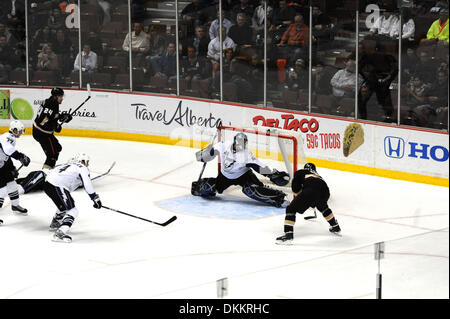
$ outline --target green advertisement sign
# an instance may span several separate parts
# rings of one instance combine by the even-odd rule
[[[34,115],[34,111],[32,107],[28,101],[22,98],[16,98],[11,101],[10,92],[9,90],[0,90],[0,119],[9,119],[11,118],[19,120],[32,120]]]

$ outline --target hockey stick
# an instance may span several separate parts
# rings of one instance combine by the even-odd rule
[[[206,167],[207,162],[204,162],[198,179],[198,183],[200,181]],[[219,123],[219,125],[211,142],[209,143],[212,144],[213,144],[218,134],[219,130],[222,125],[222,123]]]
[[[172,216],[170,219],[163,223],[160,223],[146,219],[133,215],[115,209],[102,205],[102,209],[103,208],[119,213],[132,217],[146,221],[152,223],[156,224],[163,227],[168,225],[177,219],[177,217],[176,216]]]
[[[80,104],[75,110],[70,113],[71,117],[72,116],[87,102],[91,97],[91,90],[89,82],[86,86],[87,87],[88,95],[88,96],[83,103]]]
[[[315,207],[314,209],[314,215],[312,216],[307,216],[303,218],[306,220],[308,220],[317,218],[317,215]]]
[[[110,173],[110,172],[114,166],[115,166],[116,162],[113,162],[110,168],[105,172],[104,173],[97,176],[91,179],[93,181],[102,177]]]

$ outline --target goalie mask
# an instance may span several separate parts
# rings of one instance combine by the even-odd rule
[[[236,134],[234,138],[233,147],[236,152],[242,151],[246,149],[247,148],[248,140],[247,136],[243,133],[242,132],[237,134]]]
[[[21,136],[25,131],[25,128],[21,121],[15,120],[10,123],[10,127],[9,131],[12,135],[16,137],[16,138]]]

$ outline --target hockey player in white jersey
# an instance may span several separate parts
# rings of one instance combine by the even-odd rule
[[[18,176],[18,172],[13,163],[11,158],[15,159],[21,162],[24,166],[28,166],[30,163],[30,158],[24,154],[16,150],[16,139],[20,137],[25,131],[24,125],[19,121],[15,120],[10,123],[10,131],[0,135],[0,208],[3,206],[5,197],[8,195],[11,201],[12,211],[23,215],[27,215],[27,210],[20,206],[18,188],[15,178]],[[0,219],[0,225],[2,222]]]
[[[273,206],[280,207],[287,204],[285,200],[286,194],[282,191],[265,186],[256,176],[252,170],[264,176],[268,177],[276,184],[282,186],[286,185],[289,181],[289,175],[285,172],[281,172],[273,170],[256,158],[248,148],[248,141],[247,136],[243,133],[237,133],[232,142],[220,142],[214,145],[209,145],[204,149],[196,153],[197,161],[208,162],[220,154],[221,170],[216,178],[204,178],[192,183],[191,193],[196,196],[208,197],[209,196],[215,196],[217,191],[220,195],[226,189],[232,185],[240,185],[244,194],[253,199]]]
[[[50,225],[50,231],[55,231],[53,238],[54,241],[71,242],[72,238],[67,234],[78,215],[78,211],[72,198],[71,193],[82,185],[94,203],[93,207],[99,209],[103,206],[99,198],[94,189],[90,177],[89,168],[89,156],[83,153],[77,155],[66,164],[62,164],[49,171],[44,184],[44,190],[57,207],[56,213]]]

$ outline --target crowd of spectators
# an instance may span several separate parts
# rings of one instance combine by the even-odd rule
[[[264,11],[265,0],[223,0],[221,11],[215,0],[194,0],[184,7],[179,13],[179,57],[177,57],[175,30],[153,24],[146,14],[145,5],[148,1],[132,1],[132,29],[128,33],[128,18],[118,21],[115,15],[118,5],[127,2],[116,0],[81,0],[82,5],[94,12],[94,22],[81,26],[82,38],[78,40],[78,30],[66,28],[71,6],[79,1],[45,0],[29,0],[29,56],[28,63],[31,78],[36,71],[52,71],[58,85],[69,83],[81,71],[89,82],[96,82],[95,77],[112,58],[122,58],[123,65],[113,66],[112,81],[118,72],[128,73],[130,49],[132,57],[133,71],[142,69],[143,79],[140,89],[154,91],[153,79],[166,81],[166,87],[175,87],[178,66],[183,93],[195,94],[200,82],[205,89],[200,93],[202,97],[217,98],[221,81],[235,91],[224,99],[251,104],[262,103],[264,87],[264,62],[267,63],[267,81],[268,101],[278,108],[286,105],[282,97],[285,91],[308,94],[311,87],[316,111],[354,117],[354,108],[342,112],[343,100],[358,97],[358,118],[396,122],[398,104],[396,92],[401,91],[402,122],[413,125],[430,126],[443,121],[448,113],[448,91],[442,89],[442,83],[448,79],[448,1],[409,1],[411,6],[397,8],[398,1],[354,1],[362,15],[368,3],[377,3],[380,8],[379,18],[367,29],[360,28],[359,54],[344,44],[353,9],[344,10],[350,1],[305,1],[267,0],[267,12]],[[7,0],[0,10],[0,83],[8,83],[11,71],[25,70],[24,0]],[[105,30],[119,21],[123,21],[121,28],[108,36]],[[399,65],[398,46],[400,34],[402,49],[401,73],[397,74]],[[336,49],[344,49],[343,64],[333,55]],[[267,57],[264,61],[264,27],[267,23]],[[331,100],[330,105],[321,105],[317,96],[328,96]],[[420,19],[425,16],[428,20],[426,27]],[[222,13],[222,30],[218,21]],[[402,85],[397,87],[400,75]],[[80,40],[82,52],[78,53]],[[336,63],[329,62],[334,56]]]

